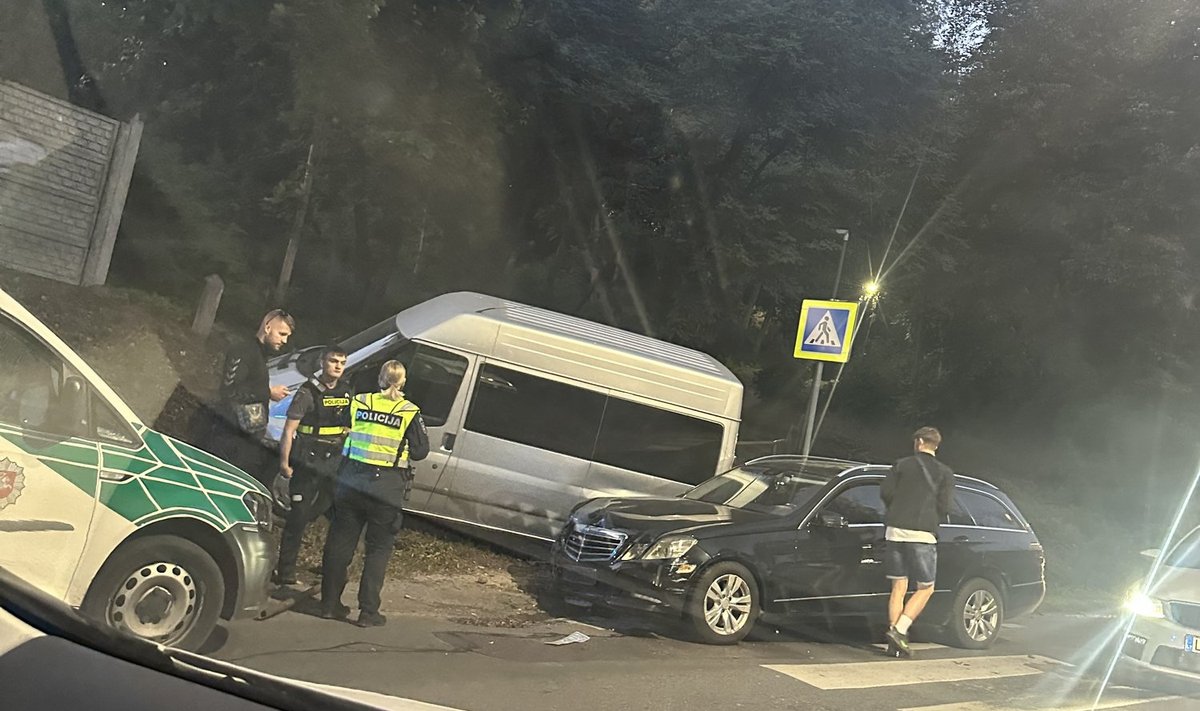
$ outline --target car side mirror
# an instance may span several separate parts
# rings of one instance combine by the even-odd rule
[[[81,377],[73,375],[65,379],[60,397],[60,413],[62,425],[66,431],[76,435],[86,434],[89,417],[88,409],[87,386],[85,382]]]
[[[817,526],[825,528],[846,528],[848,523],[845,517],[834,512],[824,511],[819,513],[815,521]]]
[[[1148,558],[1152,560],[1156,560],[1161,554],[1161,549],[1154,548],[1152,549],[1147,549],[1140,552],[1140,556],[1141,555]]]

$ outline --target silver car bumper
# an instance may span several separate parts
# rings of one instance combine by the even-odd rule
[[[1200,639],[1200,630],[1188,628],[1170,619],[1139,617],[1134,622],[1123,644],[1115,674],[1118,681],[1132,685],[1171,689],[1190,694],[1200,689],[1200,652],[1188,651],[1185,647],[1185,636],[1194,635]]]
[[[269,581],[276,562],[276,550],[271,538],[265,530],[258,526],[241,524],[235,526],[226,534],[231,540],[235,554],[239,582],[235,604],[229,619],[236,619],[255,616],[265,605],[269,596]]]

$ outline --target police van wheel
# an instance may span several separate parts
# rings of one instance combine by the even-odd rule
[[[217,564],[209,554],[192,542],[173,536],[150,536],[134,540],[118,548],[104,565],[92,584],[82,606],[83,612],[117,629],[158,643],[183,649],[195,650],[207,641],[218,620],[225,596],[224,579]]]

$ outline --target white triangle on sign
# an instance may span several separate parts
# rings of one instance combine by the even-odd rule
[[[813,329],[808,338],[804,342],[805,345],[832,347],[837,348],[841,348],[842,344],[829,311],[825,311],[824,315]]]

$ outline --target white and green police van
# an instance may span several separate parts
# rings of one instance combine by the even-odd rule
[[[196,648],[208,638],[218,620],[254,615],[267,600],[267,583],[274,560],[270,537],[270,500],[267,490],[242,471],[215,456],[148,428],[102,379],[56,335],[0,289],[0,566],[100,621],[143,638],[182,648]]]

